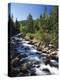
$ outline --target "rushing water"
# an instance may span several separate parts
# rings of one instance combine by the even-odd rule
[[[28,76],[31,75],[43,75],[54,74],[58,74],[58,67],[55,66],[58,66],[58,61],[54,60],[55,59],[51,59],[50,58],[49,63],[45,64],[45,62],[47,59],[47,54],[43,53],[42,52],[37,50],[37,49],[34,45],[30,44],[29,45],[29,41],[25,41],[25,40],[19,37],[18,36],[17,34],[15,37],[14,35],[11,39],[11,42],[15,47],[16,52],[21,55],[25,55],[20,59],[20,62],[24,65],[22,67],[26,66],[27,68],[27,65],[31,67],[26,69],[28,69]],[[52,63],[52,67],[51,65]]]

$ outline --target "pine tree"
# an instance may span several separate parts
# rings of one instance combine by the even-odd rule
[[[30,32],[34,32],[33,23],[33,19],[31,14],[29,14],[27,20],[27,31]]]
[[[58,6],[54,6],[52,12],[51,13],[50,20],[51,32],[51,44],[52,42],[57,49],[58,46]]]
[[[17,32],[20,32],[20,25],[16,17],[16,23],[15,21],[16,27]]]
[[[16,31],[14,26],[13,17],[14,16],[11,17],[9,13],[8,22],[8,28],[9,32],[8,35],[9,37],[14,35]]]

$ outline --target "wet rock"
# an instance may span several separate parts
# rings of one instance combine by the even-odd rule
[[[17,58],[12,59],[11,62],[12,67],[14,67],[18,66],[19,58],[15,57]]]
[[[12,77],[16,77],[17,75],[18,73],[19,75],[20,70],[19,70],[12,68],[11,67],[10,76]]]
[[[57,55],[52,55],[50,56],[52,60],[53,59],[57,61],[58,63],[59,60]]]
[[[50,59],[46,59],[45,64],[45,65],[49,64],[51,66],[58,67],[58,61],[54,60],[53,58],[53,61],[50,57]]]
[[[48,59],[45,61],[45,65],[50,64],[50,59]]]
[[[58,67],[58,62],[54,60],[50,60],[50,66]]]
[[[41,69],[44,71],[48,73],[50,73],[49,69],[45,68],[46,69]]]
[[[42,49],[43,52],[47,52],[48,51],[48,47],[46,47]]]
[[[21,71],[26,71],[27,70],[29,65],[26,64],[28,63],[24,63],[23,65],[22,63],[20,67]]]
[[[35,76],[36,75],[36,71],[35,68],[31,67],[29,73],[30,71],[31,76]]]
[[[40,66],[40,64],[33,64],[33,67],[35,67],[39,68]]]
[[[58,51],[54,51],[49,54],[51,55],[57,55],[58,53]]]
[[[25,71],[29,69],[32,65],[32,62],[30,61],[24,60],[19,62],[21,63],[20,68],[21,71]]]

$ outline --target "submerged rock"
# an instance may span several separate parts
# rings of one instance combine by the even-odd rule
[[[50,73],[49,69],[45,68],[42,70],[48,73]]]

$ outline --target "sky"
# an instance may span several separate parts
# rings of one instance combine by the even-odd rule
[[[39,5],[35,4],[29,4],[15,3],[11,3],[11,12],[10,10],[11,14],[12,16],[13,14],[13,20],[15,21],[17,17],[18,22],[19,21],[24,20],[26,20],[28,15],[30,14],[34,17],[32,18],[35,19],[39,18],[40,15],[43,14],[43,13],[45,9],[46,6],[48,13],[49,15],[50,11],[51,13],[52,7],[51,5],[45,5],[37,4]]]

